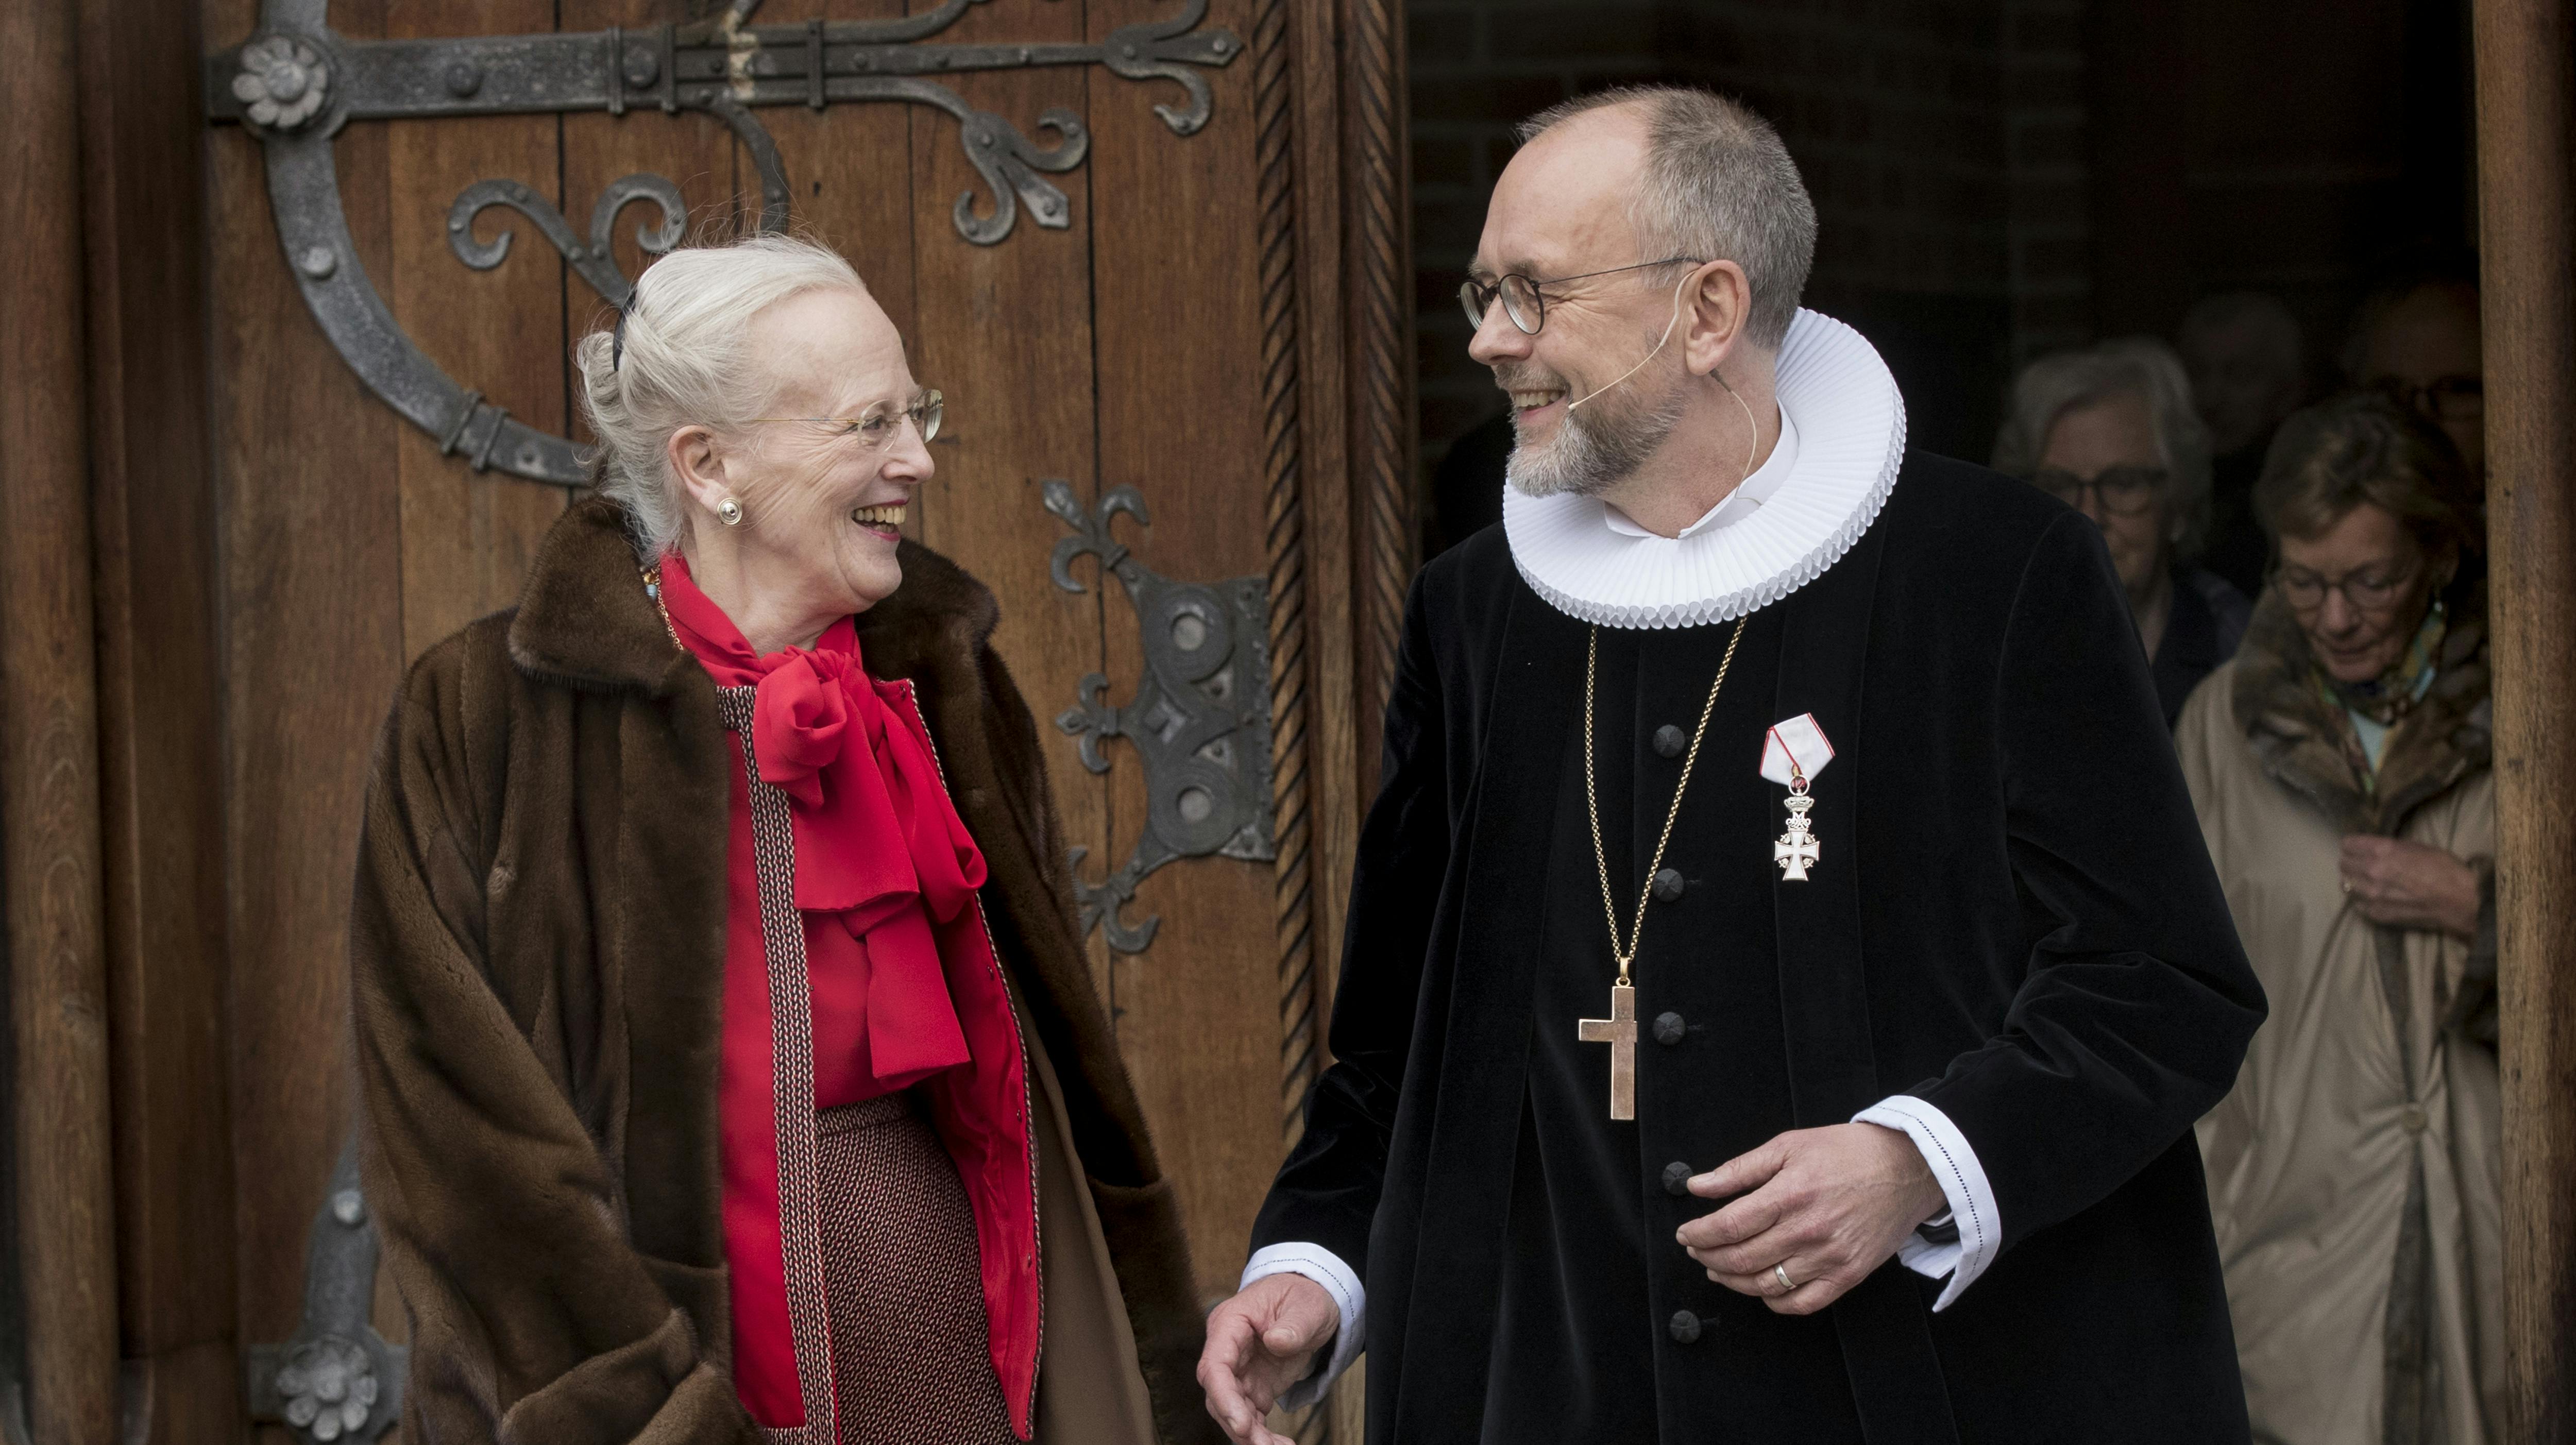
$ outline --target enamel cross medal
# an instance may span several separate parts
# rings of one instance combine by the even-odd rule
[[[1781,867],[1783,881],[1809,881],[1808,868],[1820,860],[1820,847],[1810,830],[1808,813],[1814,802],[1806,793],[1807,783],[1803,774],[1793,774],[1790,785],[1791,793],[1784,803],[1789,813],[1786,833],[1774,843],[1773,861]]]
[[[1772,861],[1781,868],[1782,881],[1809,881],[1809,870],[1821,860],[1821,844],[1811,831],[1808,815],[1815,802],[1809,794],[1810,781],[1831,761],[1834,751],[1811,713],[1777,723],[1767,733],[1760,775],[1788,787],[1786,832],[1773,845]]]

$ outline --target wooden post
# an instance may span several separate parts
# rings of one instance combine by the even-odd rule
[[[117,1436],[118,1355],[108,1076],[108,1002],[103,968],[84,343],[80,95],[74,5],[0,5],[0,116],[9,146],[0,170],[0,214],[11,218],[11,275],[0,295],[0,679],[0,898],[5,904],[18,1240],[14,1261],[26,1312],[29,1422],[37,1441],[105,1445]]]
[[[1418,526],[1413,305],[1415,289],[1411,250],[1405,13],[1401,0],[1343,0],[1341,107],[1345,129],[1343,181],[1351,421],[1347,441],[1353,488],[1359,726],[1357,758],[1364,794],[1375,795],[1383,716],[1391,694],[1405,602],[1418,560]]]
[[[86,0],[78,6],[87,306],[89,497],[93,514],[103,966],[109,995],[119,1335],[127,1428],[154,1442],[236,1439],[242,1430],[235,1279],[233,1138],[227,1100],[229,970],[226,966],[220,672],[208,415],[206,156],[199,7],[162,0]]]
[[[2496,723],[2506,1235],[2504,1281],[2512,1440],[2564,1440],[2576,1429],[2576,485],[2576,224],[2576,178],[2570,175],[2572,0],[2477,0],[2474,16],[2481,210]]]

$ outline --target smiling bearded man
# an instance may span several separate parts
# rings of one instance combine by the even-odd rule
[[[2206,856],[2128,612],[2096,527],[2051,498],[1990,471],[1904,449],[1904,402],[1876,351],[1850,328],[1796,306],[1814,244],[1814,210],[1776,133],[1738,105],[1688,90],[1600,95],[1537,117],[1497,185],[1464,298],[1517,429],[1503,521],[1430,563],[1414,586],[1385,728],[1384,784],[1361,841],[1327,1072],[1258,1222],[1241,1292],[1212,1312],[1198,1376],[1234,1439],[1271,1443],[1262,1412],[1312,1398],[1365,1347],[1371,1442],[2242,1442],[2247,1421],[2191,1124],[2227,1091],[2264,1007]]]

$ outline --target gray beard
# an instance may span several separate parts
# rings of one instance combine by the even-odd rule
[[[1586,403],[1592,411],[1568,410],[1553,441],[1537,448],[1518,440],[1507,461],[1506,480],[1512,488],[1533,499],[1563,494],[1595,498],[1629,477],[1661,448],[1683,417],[1686,407],[1686,388],[1673,384],[1656,397],[1607,396]]]

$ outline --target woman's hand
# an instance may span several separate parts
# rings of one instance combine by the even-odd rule
[[[2446,932],[2468,941],[2476,939],[2480,909],[2480,887],[2476,872],[2458,858],[2438,848],[2384,837],[2356,834],[2343,839],[2340,866],[2343,887],[2366,917],[2377,923],[2407,929]]]

